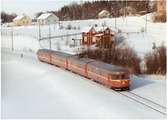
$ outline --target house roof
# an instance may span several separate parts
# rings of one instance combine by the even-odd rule
[[[107,27],[96,27],[92,26],[94,27],[90,26],[88,27],[84,27],[81,31],[81,32],[85,32],[85,33],[90,31],[92,28],[97,32],[103,31],[109,28],[110,29],[113,31],[114,32],[115,32],[117,31],[113,28],[111,29],[112,28],[105,26]],[[113,33],[113,34],[114,34],[115,33]]]
[[[80,31],[83,32],[89,32],[90,30],[95,28],[96,27],[88,26],[90,27],[85,27]]]
[[[80,31],[83,32],[88,32],[92,29],[93,29],[97,32],[103,31],[109,27],[100,27],[88,26],[90,27],[85,27]]]
[[[16,17],[12,20],[16,21],[14,20],[19,20],[23,18],[24,17],[26,16],[23,15],[21,15]]]
[[[50,15],[54,16],[58,18],[57,16],[51,13],[43,13],[45,14],[41,14],[37,19],[47,19]]]
[[[103,36],[103,33],[99,33],[99,34],[94,35],[97,37]]]
[[[98,15],[103,15],[105,13],[110,13],[106,10],[102,10],[101,13],[100,11]]]

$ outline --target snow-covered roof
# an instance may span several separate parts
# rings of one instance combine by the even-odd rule
[[[110,29],[112,28],[105,26],[107,27],[100,27],[88,26],[90,27],[85,27],[80,31],[83,32],[88,32],[92,29],[93,29],[97,32],[103,31],[107,29],[108,28],[115,32],[117,31],[114,29]]]
[[[46,19],[50,16],[52,16],[50,15],[54,16],[58,18],[57,16],[51,13],[43,13],[45,14],[41,14],[37,19]]]
[[[97,37],[99,37],[105,35],[102,33],[99,34],[94,35]]]
[[[108,27],[95,27],[95,29],[97,32],[102,31],[103,31]]]
[[[12,20],[16,21],[14,20],[19,20],[25,17],[24,15],[21,15],[16,17]]]
[[[83,32],[89,32],[90,30],[95,28],[96,27],[88,26],[90,27],[85,27],[80,31]]]
[[[102,10],[101,13],[100,11],[98,15],[103,15],[105,13],[110,13],[106,10]]]

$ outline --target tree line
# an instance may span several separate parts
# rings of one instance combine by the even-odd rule
[[[145,11],[144,14],[151,12],[156,10],[156,2],[152,1],[153,2],[154,2],[153,6],[150,6],[150,1],[146,0],[147,1],[124,1],[126,0],[120,1],[116,1],[104,0],[102,1],[91,1],[93,2],[88,1],[81,3],[74,2],[69,5],[65,5],[65,6],[56,11],[49,11],[47,12],[51,12],[58,16],[60,20],[75,20],[92,19],[96,19],[98,15],[99,12],[103,10],[106,10],[110,12],[111,16],[116,17],[118,17],[124,15],[126,16],[128,13],[128,8],[126,9],[122,9],[128,7],[133,8],[130,10],[133,10],[133,14],[143,14],[143,11]],[[2,11],[1,14],[1,22],[4,23],[8,22],[12,22],[13,18],[14,18],[18,15],[14,13],[10,14]],[[37,13],[36,14],[36,18],[42,14],[44,12],[39,12]]]
[[[73,2],[72,4],[64,6],[60,10],[56,11],[51,11],[55,14],[61,19],[59,20],[72,20],[89,19],[93,19],[97,18],[99,12],[103,10],[106,10],[110,12],[113,17],[117,17],[122,15],[121,10],[123,8],[130,7],[134,9],[135,9],[136,14],[140,14],[141,11],[147,11],[144,13],[148,13],[154,10],[150,5],[150,1],[127,1],[123,0],[125,1],[95,1],[91,2],[87,1],[83,3],[78,4],[78,3]],[[128,11],[125,11],[125,15],[126,13]]]
[[[6,23],[14,21],[13,20],[17,15],[18,14],[12,13],[10,14],[3,11],[1,13],[1,23]]]

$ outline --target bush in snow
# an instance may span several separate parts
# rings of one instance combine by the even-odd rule
[[[129,69],[130,73],[139,74],[140,72],[140,59],[137,55],[135,51],[131,48],[130,47],[126,47],[123,49],[115,46],[115,47],[108,49],[99,49],[101,48],[93,50],[89,49],[89,50],[83,52],[80,56],[82,57],[86,57],[99,60],[104,62],[109,63],[120,66],[125,67]]]
[[[151,52],[147,54],[146,54],[145,58],[146,70],[147,68],[146,73],[151,74],[166,74],[166,47],[164,45],[160,45],[162,46],[156,48]]]
[[[114,38],[114,41],[116,45],[120,44],[121,43],[126,40],[126,39],[125,35],[120,32],[116,34]]]
[[[96,27],[98,27],[98,24],[93,25]]]
[[[161,15],[157,14],[154,14],[153,21],[156,22],[164,22],[165,24],[166,20],[166,13]]]
[[[71,24],[68,24],[67,27],[68,30],[71,30],[72,28]]]

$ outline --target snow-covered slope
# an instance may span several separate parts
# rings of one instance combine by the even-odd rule
[[[120,29],[124,34],[126,38],[127,43],[136,50],[138,54],[142,57],[148,52],[152,50],[153,42],[158,46],[166,41],[166,23],[154,23],[150,21],[151,15],[153,14],[148,14],[147,27],[147,31],[145,31],[146,21],[146,15],[142,16],[129,16],[125,18],[122,17],[116,18],[116,28],[115,27],[115,18],[95,19],[86,20],[66,21],[61,21],[61,28],[63,29],[59,29],[59,25],[58,24],[50,26],[51,28],[51,36],[56,36],[69,34],[76,33],[80,33],[84,27],[93,26],[96,24],[99,28],[103,25],[109,26],[111,29]],[[49,48],[49,41],[48,39],[40,42],[40,45],[38,39],[39,37],[39,26],[35,25],[31,25],[33,26],[28,26],[14,27],[13,29],[14,33],[14,47],[15,49],[19,49],[19,47],[26,49],[30,49],[34,51],[42,47],[43,48]],[[52,49],[64,51],[72,53],[76,53],[79,51],[77,47],[69,47],[72,46],[74,42],[72,39],[82,39],[81,35],[76,35],[78,36],[65,36],[60,38],[56,38],[52,39]],[[4,26],[1,30],[3,34],[2,35],[2,47],[8,47],[8,49],[11,45],[11,29],[10,27],[6,28]],[[49,36],[49,26],[44,25],[45,26],[40,26],[41,36],[41,37],[45,37]],[[28,44],[28,47],[24,41],[27,41],[27,37],[28,36],[30,41],[32,41],[30,47]],[[68,26],[71,26],[72,30],[67,30]],[[17,43],[21,45],[22,46],[18,46]],[[35,45],[38,43],[39,45]]]
[[[2,118],[16,118],[14,119],[23,118],[74,118],[114,118],[112,119],[121,118],[123,119],[128,118],[139,118],[137,119],[145,118],[149,119],[158,118],[165,118],[165,116],[160,113],[122,95],[92,81],[70,72],[57,67],[40,62],[34,57],[29,57],[24,54],[22,59],[19,54],[14,54],[10,52],[6,51],[2,53],[2,114]],[[143,88],[141,92],[150,92],[154,91],[155,97],[159,98],[159,94],[157,94],[162,91],[156,91],[155,87],[150,87],[150,91],[143,91],[148,89],[146,86],[144,87],[141,84],[140,88]],[[154,83],[156,87],[161,87],[161,84]],[[140,87],[133,87],[133,92]],[[164,97],[159,99],[164,99],[165,95]],[[135,82],[132,83],[135,85]],[[158,82],[162,82],[161,80]]]

